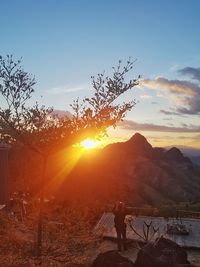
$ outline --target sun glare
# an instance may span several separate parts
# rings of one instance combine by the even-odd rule
[[[84,139],[86,140],[83,140],[80,144],[81,147],[87,150],[95,148],[99,145],[100,141],[96,140],[88,139]]]

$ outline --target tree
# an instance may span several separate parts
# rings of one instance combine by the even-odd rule
[[[117,67],[113,69],[113,75],[110,77],[98,73],[97,77],[92,77],[92,84],[94,91],[93,97],[86,98],[81,101],[78,99],[73,102],[71,106],[73,111],[72,117],[65,116],[61,118],[54,114],[53,108],[47,108],[44,106],[39,106],[37,102],[33,107],[28,106],[28,101],[34,92],[34,85],[36,84],[35,77],[24,71],[21,66],[21,60],[15,61],[12,55],[8,55],[4,58],[0,55],[0,92],[1,96],[4,101],[5,108],[0,108],[0,140],[10,144],[25,147],[40,155],[43,162],[43,168],[41,176],[40,211],[39,210],[38,231],[37,256],[41,256],[42,236],[42,214],[44,197],[46,165],[49,156],[68,146],[69,146],[89,136],[101,136],[106,133],[106,129],[110,126],[115,126],[117,122],[123,119],[127,111],[131,110],[136,103],[135,100],[121,104],[117,104],[116,101],[121,95],[138,84],[139,77],[126,82],[125,77],[128,72],[132,69],[134,63],[129,60],[123,68],[120,60]]]

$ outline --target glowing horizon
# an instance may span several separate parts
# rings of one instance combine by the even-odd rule
[[[120,128],[114,129],[109,129],[108,131],[108,135],[109,135],[103,142],[104,146],[114,143],[127,141],[137,132],[144,136],[150,144],[154,147],[170,147],[175,146],[179,147],[184,146],[184,147],[200,149],[199,137],[199,133],[193,134],[195,133],[174,133],[158,132],[137,130],[124,130],[119,127]]]

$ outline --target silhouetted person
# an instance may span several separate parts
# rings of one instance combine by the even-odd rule
[[[118,202],[115,206],[113,210],[114,216],[114,220],[117,236],[117,241],[118,249],[120,252],[123,246],[124,251],[125,250],[127,250],[126,241],[126,230],[125,217],[128,213],[128,211],[123,202]]]

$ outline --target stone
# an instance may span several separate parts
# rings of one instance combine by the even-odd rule
[[[102,253],[101,252],[93,262],[91,267],[134,267],[134,265],[132,261],[125,257],[124,257],[117,252],[116,250],[111,250],[113,251],[109,251]]]
[[[195,266],[191,265],[187,258],[187,252],[177,244],[174,242],[168,239],[164,238],[160,238],[155,241],[155,243],[150,243],[142,247],[142,248],[138,253],[138,255],[134,265],[134,267],[177,267],[181,265],[193,267]]]

